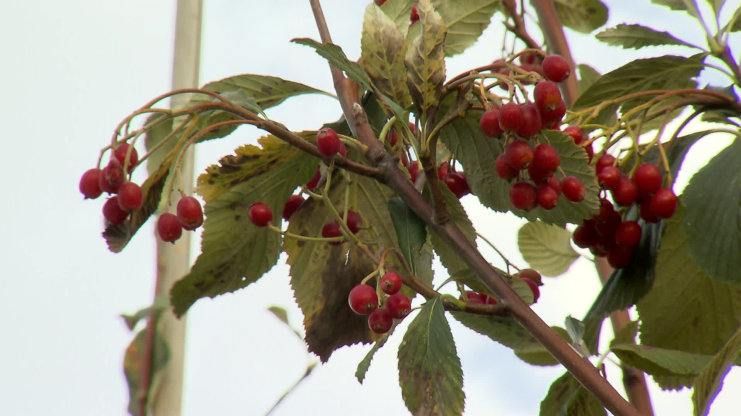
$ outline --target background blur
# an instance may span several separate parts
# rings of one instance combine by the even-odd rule
[[[0,241],[0,415],[126,415],[128,391],[122,373],[123,352],[133,336],[118,315],[136,311],[153,300],[155,245],[151,220],[121,254],[110,254],[100,234],[103,228],[101,209],[103,198],[85,202],[77,189],[80,175],[96,163],[100,148],[108,143],[116,123],[150,99],[169,90],[176,1],[28,0],[4,4],[0,26],[1,78],[0,107],[0,187],[2,191]],[[240,292],[198,302],[189,310],[184,415],[262,415],[304,371],[307,363],[314,360],[295,336],[265,309],[273,304],[288,308],[290,321],[298,327],[303,319],[291,296],[287,267],[281,262],[259,282]],[[294,37],[318,37],[307,1],[291,0],[265,1],[211,0],[204,5],[201,83],[241,73],[269,74],[333,91],[326,62],[310,49],[288,42]],[[376,357],[362,386],[354,379],[354,371],[370,346],[343,347],[283,402],[274,415],[316,414],[335,415],[405,414],[396,372],[396,350],[404,330],[398,330]],[[535,368],[521,362],[508,350],[450,320],[464,368],[467,415],[535,415],[551,381],[564,372],[560,367]],[[551,324],[562,325],[566,315],[583,316],[600,287],[591,263],[581,258],[565,276],[547,281],[536,309]],[[637,0],[610,1],[610,25],[631,21],[680,34],[691,42],[702,44],[704,37],[688,17]],[[340,115],[338,103],[328,97],[306,96],[292,99],[268,114],[294,130],[315,129]],[[328,0],[323,2],[334,40],[352,58],[359,56],[359,37],[366,0]],[[688,51],[650,48],[639,52],[609,48],[589,36],[568,32],[575,59],[605,72],[636,57]],[[514,244],[520,220],[480,208],[470,196],[463,200],[478,229],[518,264],[524,265]],[[500,57],[503,33],[495,24],[468,53],[449,61],[449,77]],[[197,173],[244,142],[253,142],[261,133],[245,126],[230,137],[200,146],[196,152]],[[689,392],[663,392],[651,386],[656,415],[691,415]],[[712,415],[737,414],[741,374],[736,368],[711,410]],[[680,189],[689,173],[728,142],[713,138],[698,145],[680,177]],[[607,371],[614,385],[622,388],[619,371],[612,365]],[[738,1],[728,1],[726,13],[739,7]],[[199,237],[193,238],[193,259],[198,252]]]

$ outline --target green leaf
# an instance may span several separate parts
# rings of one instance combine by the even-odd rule
[[[388,203],[388,208],[396,233],[400,248],[407,262],[411,266],[413,273],[415,270],[416,258],[420,256],[422,247],[425,244],[427,235],[426,230],[426,223],[414,213],[400,197],[392,197]]]
[[[564,228],[540,222],[528,222],[523,225],[518,232],[518,245],[524,259],[535,269],[545,276],[557,276],[567,271],[570,266],[580,255],[573,250],[571,243],[571,233]]]
[[[212,297],[240,289],[256,281],[276,263],[281,250],[281,235],[264,227],[257,227],[249,220],[248,209],[254,203],[260,201],[268,205],[275,214],[272,224],[280,226],[282,207],[296,187],[306,183],[315,172],[317,159],[288,144],[276,142],[268,136],[260,139],[264,150],[278,154],[280,162],[268,169],[261,166],[267,161],[259,157],[242,161],[245,170],[252,171],[251,175],[207,202],[205,209],[206,218],[202,235],[201,252],[189,274],[174,284],[171,293],[171,301],[176,315],[182,316],[197,299],[208,296]]]
[[[586,151],[574,143],[571,137],[559,131],[545,130],[540,134],[559,152],[563,174],[576,176],[584,183],[587,191],[585,199],[577,204],[560,197],[558,205],[552,211],[539,208],[529,211],[515,210],[509,199],[510,183],[498,177],[493,167],[497,156],[502,153],[501,141],[485,136],[479,127],[480,111],[469,111],[464,118],[456,119],[441,130],[440,139],[463,166],[470,187],[483,205],[500,212],[512,211],[516,215],[532,221],[539,219],[545,222],[562,226],[567,223],[578,223],[598,212],[599,206],[597,194],[599,190],[595,177],[593,168],[589,166]]]
[[[574,30],[584,33],[588,33],[602,26],[607,22],[608,10],[606,6],[599,0],[554,0],[554,5],[559,18],[563,25]]]
[[[454,2],[449,1],[441,2],[436,10],[442,18],[447,28],[447,36],[445,42],[445,56],[452,56],[463,52],[477,40],[483,32],[489,25],[494,12],[498,10],[502,0],[458,0]]]
[[[636,24],[618,24],[616,27],[607,29],[597,34],[596,38],[610,45],[626,48],[639,49],[646,46],[669,45],[681,45],[693,47],[693,46],[665,31],[659,31],[643,26]]]
[[[588,390],[584,389],[581,385],[571,374],[567,372],[556,380],[551,386],[540,407],[540,416],[601,416],[607,414],[603,407],[597,398],[592,395]]]
[[[651,0],[652,3],[667,7],[672,10],[681,11],[689,11],[686,2],[683,0]]]
[[[572,110],[579,110],[599,105],[606,105],[605,102],[636,92],[651,90],[678,89],[692,87],[696,84],[691,79],[696,77],[703,68],[703,55],[696,55],[688,58],[668,55],[660,57],[635,60],[604,75],[598,80],[591,84],[589,88],[581,94],[574,104]],[[646,98],[620,103],[621,108],[625,111],[649,100]],[[609,114],[613,109],[608,104],[602,112]]]
[[[695,354],[682,351],[648,346],[644,345],[626,344],[616,344],[611,345],[611,351],[615,353],[624,363],[637,368],[651,375],[673,375],[694,376],[699,373],[710,360],[711,357],[707,355]]]
[[[655,274],[654,270],[661,231],[661,225],[657,223],[648,224],[641,221],[642,233],[639,244],[634,251],[633,259],[627,267],[614,269],[603,286],[598,296],[585,317],[585,321],[594,318],[600,318],[614,311],[628,308],[636,303],[651,289]]]
[[[666,227],[659,250],[655,270],[655,279],[652,289],[636,304],[641,321],[640,342],[645,345],[700,354],[715,354],[737,328],[741,320],[741,286],[717,281],[710,278],[699,269],[690,253],[688,237],[683,231],[684,209],[680,203],[674,216],[666,221]]]
[[[578,82],[579,92],[582,93],[588,89],[590,85],[600,78],[601,74],[597,70],[590,66],[586,64],[578,64],[577,68],[579,73],[579,78]]]
[[[723,31],[732,32],[737,32],[741,31],[741,8],[737,8],[725,26],[724,25]]]
[[[407,69],[407,84],[413,100],[419,111],[424,122],[427,113],[439,105],[442,86],[446,76],[444,46],[446,35],[446,27],[441,17],[433,8],[430,0],[421,0],[416,4],[421,19],[414,25],[421,25],[422,30],[417,36],[409,39],[406,53],[405,62]]]
[[[161,294],[156,296],[154,302],[150,305],[137,311],[133,314],[122,314],[121,316],[124,320],[128,328],[133,331],[138,323],[142,320],[169,308],[169,300],[167,296]]]
[[[741,326],[722,348],[719,353],[714,356],[710,362],[699,374],[695,382],[692,399],[694,406],[694,416],[703,416],[707,415],[711,404],[720,391],[722,382],[728,372],[741,353]]]
[[[639,321],[635,320],[628,323],[616,333],[610,345],[621,344],[635,344],[636,336],[638,332],[638,322]]]
[[[396,25],[404,34],[408,30],[410,23],[410,15],[414,3],[407,0],[387,0],[380,8]]]
[[[360,342],[369,343],[378,338],[368,328],[367,317],[355,314],[347,305],[347,293],[376,267],[364,252],[348,241],[335,246],[323,241],[307,241],[285,238],[283,247],[288,256],[287,262],[290,266],[291,284],[297,303],[304,315],[304,324],[308,347],[325,363],[335,349]],[[398,247],[396,235],[387,207],[388,200],[394,195],[393,191],[373,179],[350,173],[348,181],[343,172],[335,171],[327,197],[340,212],[345,209],[345,201],[349,201],[348,209],[352,209],[360,215],[364,225],[356,235],[373,252],[380,252],[383,248]],[[287,232],[308,237],[320,237],[323,225],[337,219],[323,201],[311,197],[292,215]],[[392,256],[388,256],[386,263],[389,268],[402,269],[401,264]],[[360,156],[354,151],[348,148],[350,157]]]
[[[131,415],[146,414],[151,407],[150,401],[146,403],[147,411],[140,411],[140,397],[146,397],[153,398],[161,382],[161,370],[166,367],[170,357],[169,347],[165,339],[159,331],[155,331],[153,348],[150,352],[147,347],[147,329],[140,330],[126,349],[123,362],[124,373],[129,390],[129,401],[128,410]],[[142,383],[147,360],[149,361],[150,379],[149,391],[145,391]],[[147,357],[148,352],[152,353],[151,357]]]
[[[712,278],[722,282],[741,283],[741,255],[741,217],[739,213],[741,208],[741,172],[738,168],[741,164],[741,139],[737,138],[733,143],[717,155],[692,177],[683,194],[682,200],[686,206],[683,225],[689,239],[690,252],[694,257],[699,268]]]
[[[389,337],[389,332],[383,335],[385,336],[380,337],[377,342],[373,345],[369,351],[363,359],[358,365],[355,375],[358,382],[362,384],[369,368],[373,358],[376,352],[385,344]]]
[[[460,360],[457,354],[453,337],[445,315],[441,299],[437,297],[428,301],[409,326],[399,347],[398,360],[399,374],[402,396],[407,407],[414,415],[432,415],[448,416],[461,415],[464,407],[463,376]]]
[[[406,84],[407,73],[404,61],[406,52],[406,45],[405,34],[395,24],[373,1],[367,6],[364,18],[361,42],[361,64],[380,93],[391,98],[403,107],[407,106],[411,99]]]
[[[534,342],[528,346],[519,348],[514,350],[515,355],[523,361],[529,364],[539,366],[551,366],[561,364],[558,360],[552,356],[550,352],[538,342],[533,340]],[[570,343],[569,335],[565,329],[558,327],[551,327],[563,340]]]
[[[471,243],[476,247],[476,232],[468,216],[460,202],[447,187],[443,186],[441,190],[443,194],[446,207],[451,218],[457,226]],[[435,232],[430,228],[427,233],[429,235],[432,246],[439,257],[441,262],[451,275],[468,269],[467,265],[460,257],[456,250],[445,241]]]
[[[321,43],[309,38],[299,38],[291,40],[292,42],[314,48],[317,53],[324,58],[334,67],[344,72],[347,77],[358,83],[366,90],[370,90],[371,81],[368,75],[358,63],[350,61],[340,47],[334,44],[325,43]]]

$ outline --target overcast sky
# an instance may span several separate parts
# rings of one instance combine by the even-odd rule
[[[93,166],[119,120],[151,98],[169,90],[176,1],[27,0],[5,3],[0,33],[2,94],[0,120],[2,138],[0,188],[4,191],[0,212],[4,225],[0,242],[0,328],[4,334],[0,347],[0,415],[126,415],[127,392],[121,365],[124,350],[132,336],[118,315],[135,311],[151,303],[155,268],[153,228],[146,225],[122,254],[109,253],[102,237],[101,200],[83,201],[77,187],[81,173]],[[273,304],[286,307],[295,326],[302,320],[288,287],[288,268],[280,262],[267,276],[243,291],[199,302],[189,310],[184,415],[262,415],[315,357],[307,356],[304,344],[265,310]],[[269,74],[305,83],[331,92],[332,86],[326,63],[310,49],[288,42],[295,37],[318,37],[307,0],[260,1],[216,0],[207,2],[204,9],[201,79],[203,83],[239,73]],[[357,384],[353,372],[370,346],[342,348],[297,389],[274,414],[372,415],[405,413],[396,375],[396,348],[404,330],[399,330],[376,357],[364,385]],[[521,362],[508,350],[451,322],[464,369],[467,415],[535,415],[551,381],[564,371],[559,367],[535,368]],[[536,309],[549,323],[562,325],[565,315],[583,316],[600,286],[590,263],[580,259],[563,278],[548,280]],[[339,105],[329,97],[299,97],[268,113],[294,130],[312,129],[339,116]],[[697,44],[703,39],[682,16],[643,6],[644,1],[613,1],[610,24],[639,21],[663,30],[675,29]],[[359,56],[359,36],[365,1],[337,0],[323,2],[333,36],[351,58]],[[521,221],[477,207],[473,196],[463,200],[478,228],[519,264],[524,264],[512,243]],[[575,58],[605,72],[640,54],[607,48],[590,38],[569,32]],[[502,34],[493,27],[472,50],[448,64],[449,76],[494,60],[500,48]],[[229,137],[197,149],[197,171],[260,134],[246,127]],[[651,386],[656,415],[691,415],[691,403],[688,392],[666,393]],[[736,413],[741,374],[734,369],[710,414],[725,415]],[[718,140],[695,152],[700,162],[719,149]],[[611,381],[620,388],[620,372],[610,367]],[[641,54],[663,53],[654,49]]]

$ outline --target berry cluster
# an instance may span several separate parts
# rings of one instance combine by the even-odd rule
[[[160,215],[157,222],[157,231],[160,239],[166,242],[174,242],[182,236],[182,229],[192,231],[203,225],[203,211],[200,202],[195,198],[191,196],[183,196],[178,202],[176,206],[176,214],[166,212]]]
[[[471,190],[467,181],[467,178],[464,172],[451,170],[449,165],[447,163],[441,163],[438,167],[437,171],[438,179],[444,182],[450,191],[456,195],[459,199],[464,196],[471,193]]]
[[[648,223],[671,217],[676,209],[677,197],[670,188],[662,188],[663,179],[659,167],[650,163],[643,163],[633,171],[632,178],[624,174],[616,165],[616,158],[608,153],[598,159],[595,166],[598,181],[602,188],[609,192],[620,210],[616,210],[611,202],[605,198],[600,199],[600,213],[586,220],[574,230],[573,239],[577,246],[590,249],[595,256],[606,256],[609,264],[615,268],[621,268],[630,264],[634,247],[640,242],[642,231],[640,224],[633,220],[624,220],[625,215],[633,205],[637,205],[640,219]]]
[[[541,63],[534,54],[523,54],[520,58],[523,69],[537,72],[543,75],[546,79],[537,83],[534,88],[534,102],[521,103],[509,102],[490,108],[481,116],[480,127],[485,135],[496,138],[505,137],[504,152],[495,160],[495,168],[498,176],[503,179],[514,182],[509,193],[510,201],[516,209],[529,210],[539,206],[547,210],[555,208],[562,193],[569,201],[578,202],[585,198],[586,189],[581,180],[572,176],[564,176],[559,180],[555,175],[560,165],[560,157],[556,149],[548,143],[536,143],[535,136],[544,128],[558,129],[566,109],[560,90],[556,83],[565,80],[571,72],[568,62],[562,57],[555,55],[547,56]],[[579,127],[565,130],[579,146],[584,141]]]
[[[379,286],[382,293],[386,294],[383,307],[379,307],[379,302],[378,291],[372,286],[365,284],[356,285],[349,293],[348,300],[351,309],[356,313],[362,315],[368,315],[368,324],[371,330],[376,333],[381,334],[388,332],[391,328],[393,324],[393,319],[402,319],[409,314],[411,307],[411,300],[399,290],[403,287],[401,276],[393,271],[384,274],[379,281]]]
[[[541,274],[534,269],[526,268],[513,275],[520,279],[528,285],[533,295],[533,303],[537,302],[540,295],[539,286],[543,286]],[[497,304],[497,300],[493,297],[485,293],[468,290],[466,290],[460,299],[470,304],[487,304],[492,305]]]

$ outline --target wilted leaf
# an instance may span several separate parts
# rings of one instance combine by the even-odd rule
[[[728,341],[720,351],[699,374],[695,382],[692,399],[694,406],[694,416],[706,415],[712,402],[719,392],[722,384],[723,380],[733,364],[737,361],[741,350],[741,327]]]
[[[402,396],[407,407],[414,415],[445,416],[461,415],[464,407],[463,376],[460,360],[457,354],[453,337],[446,319],[441,299],[437,297],[428,301],[409,326],[399,347],[398,359],[399,373]]]
[[[161,371],[167,364],[169,360],[169,347],[161,334],[156,330],[154,334],[154,344],[150,361],[150,377],[149,392],[145,391],[142,385],[144,373],[146,366],[145,364],[148,359],[147,354],[147,330],[144,329],[137,333],[127,348],[124,356],[123,367],[129,390],[129,401],[128,410],[130,414],[135,415],[147,413],[140,411],[140,398],[145,396],[151,399],[159,384],[159,376]],[[151,408],[149,401],[146,405],[147,409]]]
[[[645,345],[700,354],[715,354],[737,329],[741,320],[741,285],[728,284],[711,279],[698,268],[689,250],[689,240],[682,227],[684,210],[680,203],[674,216],[666,221],[666,227],[659,250],[655,270],[655,280],[652,288],[637,304],[641,323],[640,342]]]
[[[583,33],[588,33],[602,26],[607,22],[608,10],[600,0],[554,0],[554,5],[559,18],[563,25],[570,28]]]
[[[683,225],[688,237],[690,250],[698,266],[711,278],[722,282],[741,283],[741,221],[741,172],[738,168],[741,164],[741,139],[736,139],[733,143],[718,154],[704,167],[694,175],[685,189],[682,198],[686,207]]]
[[[359,84],[366,90],[370,90],[370,79],[363,69],[358,63],[350,61],[340,47],[334,44],[325,43],[321,43],[309,38],[299,38],[291,40],[292,42],[314,48],[317,53],[324,58],[334,67],[344,72],[346,76]]]
[[[437,11],[443,19],[448,33],[445,42],[445,56],[452,56],[461,53],[475,42],[489,25],[494,12],[499,8],[502,0],[457,0],[440,2]]]
[[[682,40],[675,37],[668,32],[664,31],[658,31],[651,28],[635,24],[619,24],[613,28],[609,28],[595,35],[598,39],[610,45],[636,49],[648,46],[667,45],[681,45],[693,47]]]
[[[207,203],[205,209],[206,218],[202,237],[201,252],[189,274],[176,282],[171,291],[171,301],[176,315],[181,316],[197,299],[208,296],[212,297],[240,289],[256,281],[276,263],[281,250],[281,235],[264,227],[256,227],[249,219],[249,208],[254,203],[260,201],[268,205],[274,214],[273,225],[280,225],[283,206],[295,188],[307,182],[315,172],[317,159],[287,144],[277,144],[265,138],[262,143],[279,146],[271,150],[282,156],[279,163],[268,170],[254,168],[266,161],[260,158],[254,159],[255,165],[250,166],[249,159],[245,159],[243,169],[253,173]]]
[[[518,232],[518,245],[523,257],[531,267],[539,271],[544,276],[557,276],[567,271],[570,266],[580,255],[573,250],[570,242],[572,234],[564,228],[540,222],[526,222]]]
[[[361,64],[379,91],[394,100],[404,108],[411,100],[406,84],[406,69],[404,61],[406,52],[406,44],[405,35],[394,23],[373,1],[367,6],[364,18],[361,42]]]
[[[433,8],[429,0],[421,0],[416,4],[421,19],[414,25],[421,25],[422,31],[415,37],[408,39],[405,63],[407,70],[407,84],[413,100],[422,115],[422,120],[425,120],[425,114],[431,109],[439,105],[442,86],[446,76],[444,46],[446,34],[446,27],[441,17]]]
[[[541,403],[539,416],[599,416],[606,415],[606,412],[598,399],[582,386],[571,374],[567,372],[556,380],[549,389],[547,395]]]

